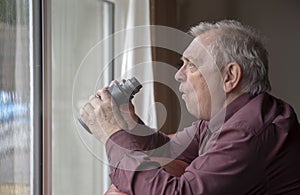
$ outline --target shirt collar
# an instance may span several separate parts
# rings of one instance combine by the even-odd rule
[[[234,113],[235,113],[245,105],[252,99],[256,96],[248,93],[245,93],[239,96],[235,99],[228,105],[224,108],[219,111],[208,123],[208,127],[211,132],[213,132],[221,128],[221,127],[228,119],[232,117]]]

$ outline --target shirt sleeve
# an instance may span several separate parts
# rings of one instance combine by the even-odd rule
[[[204,120],[194,122],[191,126],[184,129],[174,134],[171,139],[165,134],[150,128],[144,125],[137,125],[136,128],[130,131],[131,137],[135,139],[130,141],[135,143],[139,150],[143,150],[148,156],[161,158],[168,159],[174,159],[181,160],[187,163],[191,163],[198,155],[198,149],[200,140],[202,140],[206,130],[205,129],[207,125]],[[115,135],[116,137],[121,135]]]
[[[140,121],[133,130],[130,131],[130,133],[135,140],[141,150],[152,150],[161,146],[168,142],[170,139],[168,136],[161,132],[157,130],[151,128],[145,125],[144,124],[142,121]]]
[[[183,194],[187,195],[191,194],[242,194],[254,184],[248,181],[255,181],[255,177],[260,177],[260,165],[264,163],[259,163],[262,157],[258,155],[257,140],[250,132],[239,129],[234,129],[224,129],[219,133],[217,142],[212,142],[206,152],[196,157],[186,169],[184,173],[181,177],[176,177],[172,176],[161,168],[159,164],[150,160],[149,156],[137,146],[133,136],[124,131],[120,131],[113,135],[106,145],[107,153],[111,168],[111,172],[110,176],[113,184],[120,190],[129,194],[143,194],[147,195],[154,194]],[[195,150],[199,150],[198,146]]]

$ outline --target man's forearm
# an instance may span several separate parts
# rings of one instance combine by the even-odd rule
[[[167,143],[170,139],[167,135],[164,134],[157,130],[151,128],[145,125],[144,124],[143,122],[139,122],[134,129],[130,131],[130,133],[139,145],[141,150],[152,150],[157,148]]]

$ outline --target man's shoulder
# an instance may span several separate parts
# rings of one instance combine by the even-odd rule
[[[298,123],[296,115],[292,107],[284,101],[277,98],[267,93],[262,94],[258,95],[252,99],[246,104],[244,105],[226,121],[226,126],[239,127],[251,131],[256,134],[259,134],[262,130],[266,128],[273,123],[275,125],[283,122],[288,123],[294,123],[296,126]]]

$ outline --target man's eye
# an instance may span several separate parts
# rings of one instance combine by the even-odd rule
[[[195,65],[192,63],[188,63],[188,67],[191,68],[195,68]]]

